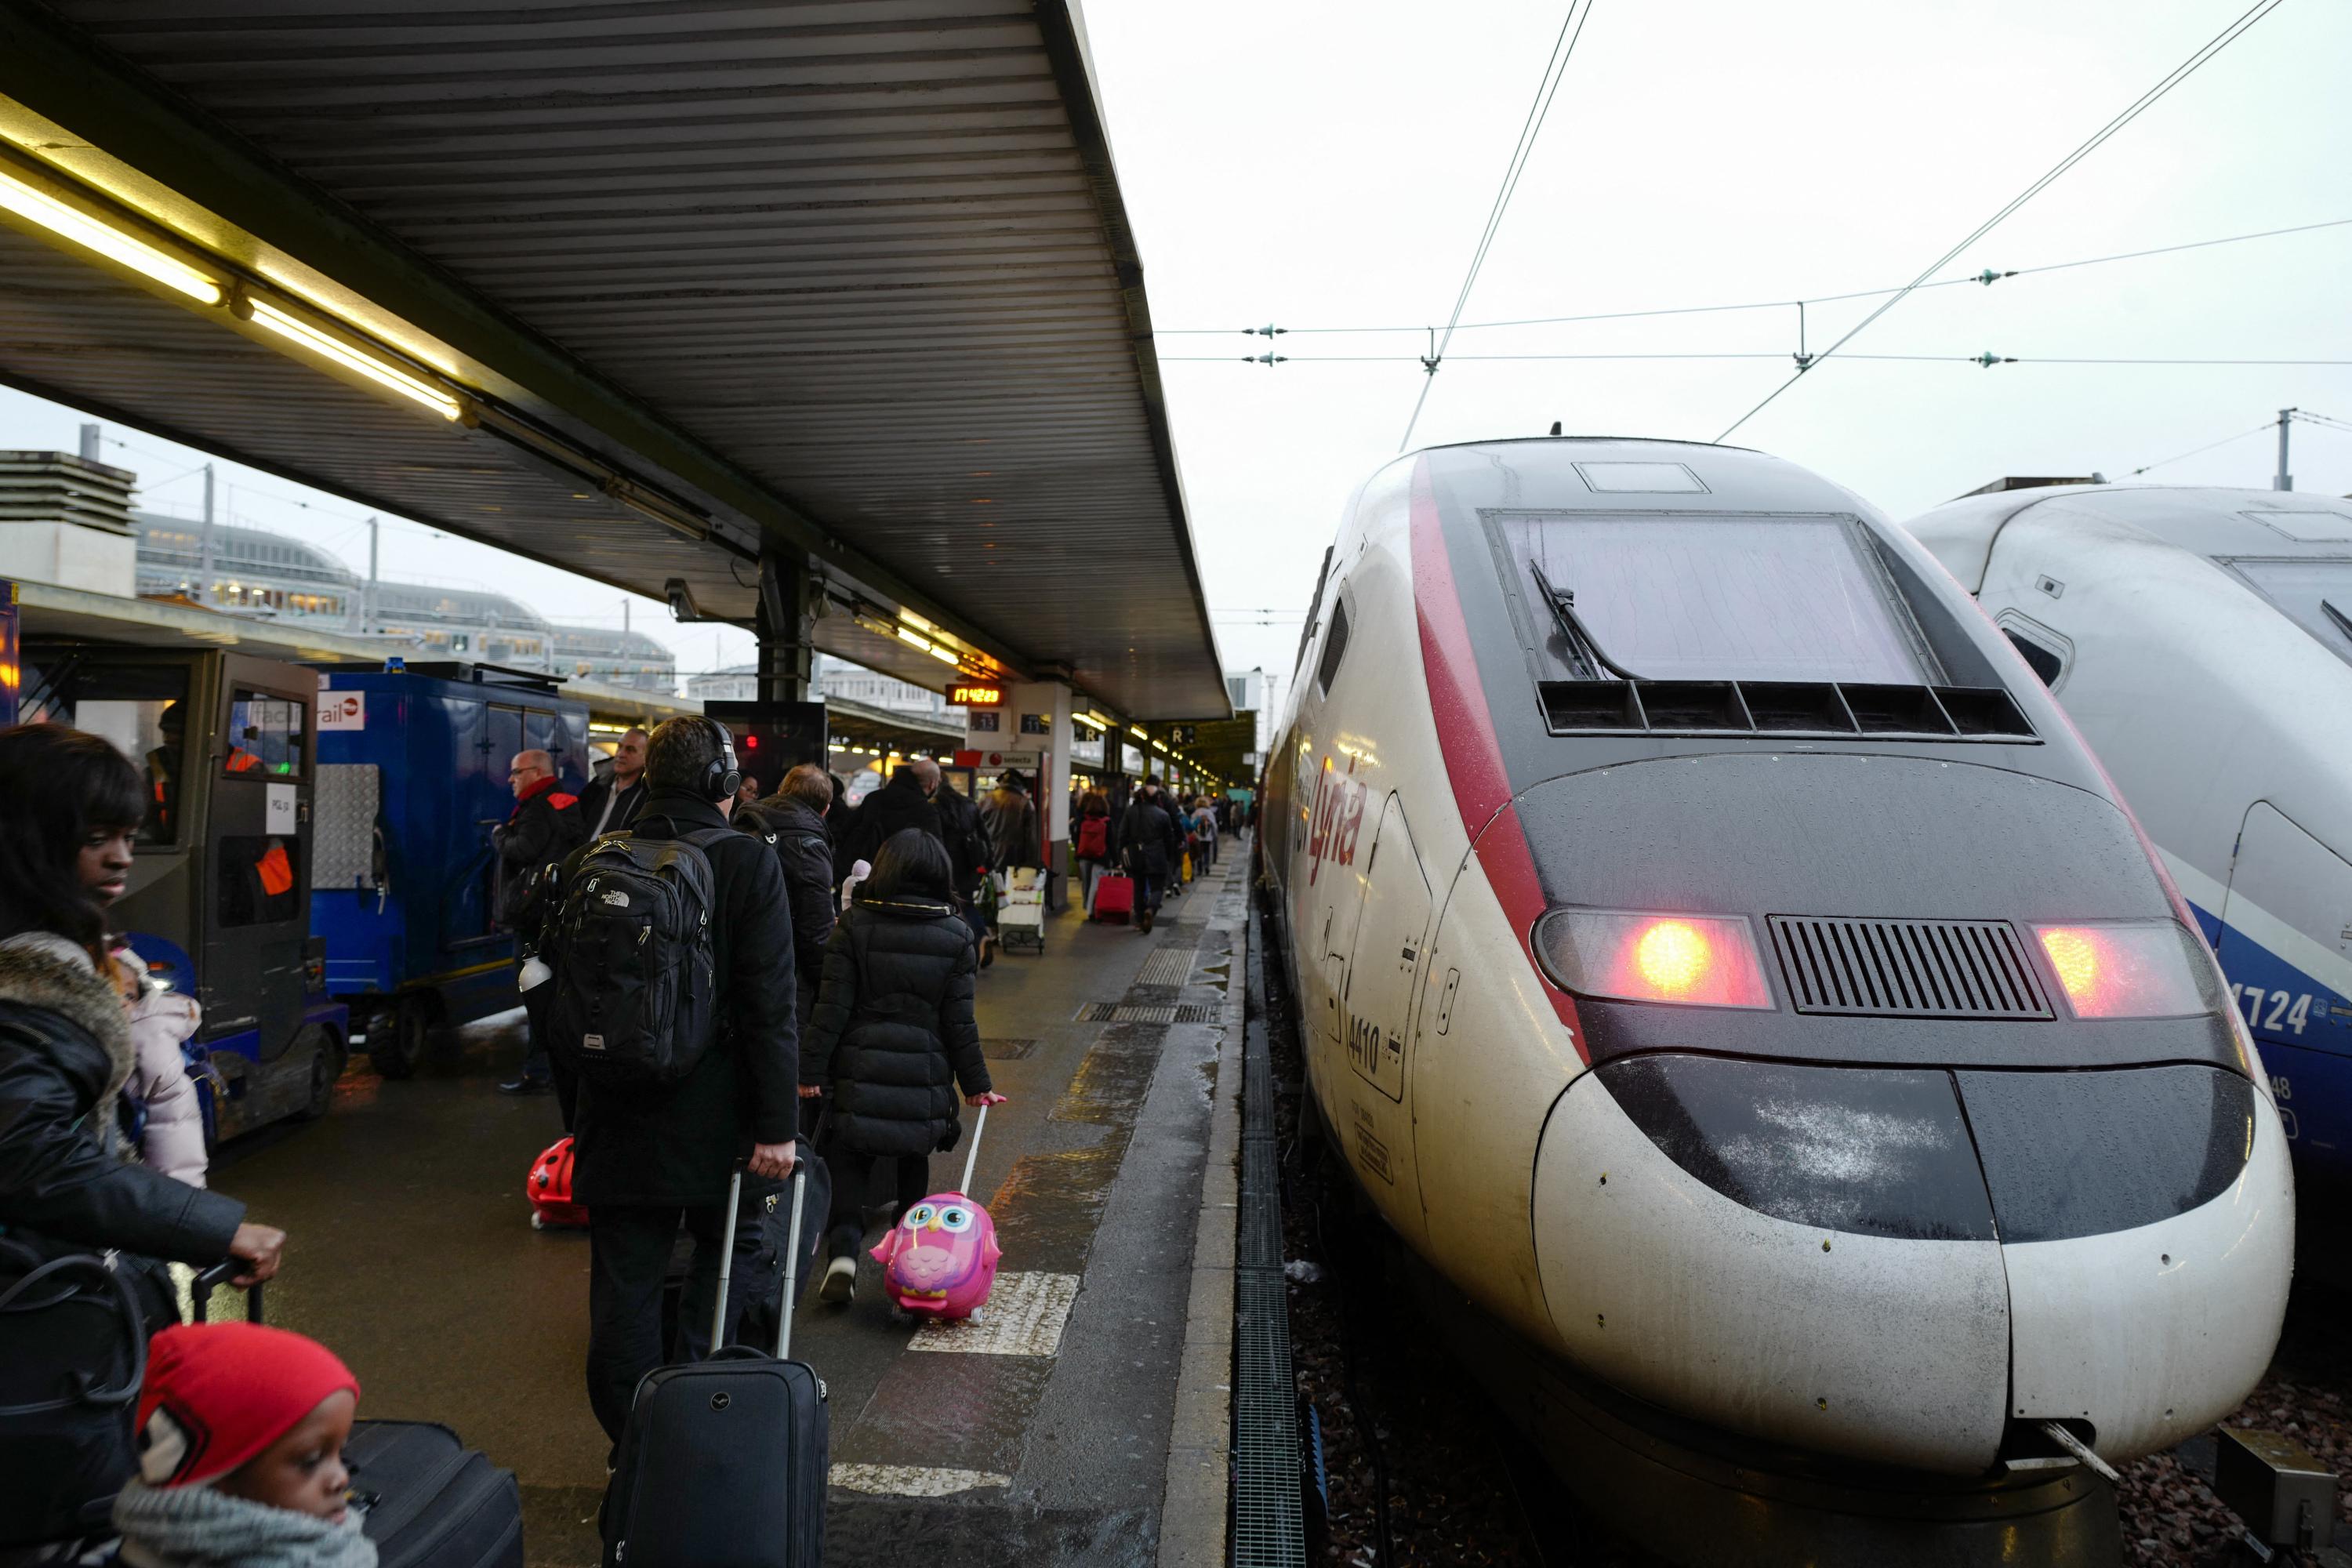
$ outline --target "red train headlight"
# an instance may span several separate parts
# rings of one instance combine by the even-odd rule
[[[1567,990],[1591,996],[1691,1005],[1769,1009],[1774,1005],[1748,921],[1741,918],[1679,914],[1562,910],[1547,914],[1538,924],[1534,946],[1552,977]]]
[[[2039,925],[2033,929],[2076,1017],[2088,1019],[2185,1016],[2206,1011],[2216,1004],[2200,980],[2202,958],[2187,945],[2194,939],[2173,921],[2135,924]]]

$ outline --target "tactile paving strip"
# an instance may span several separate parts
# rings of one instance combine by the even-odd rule
[[[1135,983],[1139,985],[1180,986],[1185,984],[1199,955],[1196,948],[1188,947],[1166,948],[1154,952],[1139,971]]]

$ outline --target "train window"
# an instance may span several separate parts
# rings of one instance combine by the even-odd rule
[[[2255,589],[2265,599],[2340,658],[2352,663],[2352,559],[2337,557],[2290,559],[2220,558],[2220,562]]]
[[[1598,676],[1570,652],[1543,584],[1567,604],[1608,658],[1642,679],[1928,685],[1943,679],[1914,618],[1857,523],[1836,517],[1786,518],[1652,516],[1635,518],[1551,513],[1496,513],[1488,518],[1491,542],[1516,603],[1520,629],[1532,652],[1568,679]]]
[[[224,772],[238,776],[293,777],[301,773],[305,704],[299,700],[237,687],[232,700]]]
[[[188,676],[184,667],[173,665],[145,667],[85,663],[78,655],[62,654],[26,668],[19,717],[26,721],[56,721],[105,738],[141,768],[147,813],[134,838],[141,845],[167,845],[179,840]]]
[[[215,858],[215,908],[218,923],[225,928],[287,921],[299,913],[299,844],[293,837],[274,835],[222,837]]]
[[[1332,619],[1317,670],[1318,692],[1328,695],[1332,681],[1344,657],[1349,635],[1349,619],[1344,601],[1335,602]]]
[[[1590,489],[1597,492],[1706,493],[1707,488],[1687,466],[1678,462],[1651,461],[1622,461],[1615,462],[1578,462],[1574,466]]]

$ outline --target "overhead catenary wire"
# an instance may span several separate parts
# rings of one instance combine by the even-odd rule
[[[1656,308],[1458,323],[1460,332],[1678,316],[1780,310],[1875,298],[1904,292],[1904,286],[1895,285],[1843,292],[1727,303]],[[1916,285],[1920,290],[1971,285],[1983,286],[2007,279],[2352,226],[2352,216],[2253,232],[2178,243],[2130,251],[2013,268],[1988,268]],[[1423,324],[1404,325],[1155,329],[1157,336],[1233,335],[1341,335],[1421,334],[1430,330]]]
[[[2266,421],[2258,426],[2187,451],[2128,470],[2125,478],[2136,477],[2152,470],[2276,428],[2273,421]]]
[[[1854,353],[1839,355],[1840,359],[1858,363],[1894,363],[2053,365],[2334,367],[2352,366],[2352,359],[2324,359],[2255,357],[2174,357],[2005,355],[1983,353],[1966,354],[1877,353]],[[1633,353],[1458,354],[1451,357],[1461,363],[1630,361],[1641,362],[1778,360],[1788,357],[1778,352],[1744,351],[1718,353]],[[1284,363],[1419,363],[1416,355],[1289,355]],[[1202,356],[1162,356],[1161,363],[1255,363],[1258,360],[1206,354]]]
[[[1518,184],[1589,16],[1593,0],[1571,0],[1500,185],[1449,318],[1443,339],[1433,342],[1431,354],[1423,361],[1425,376],[1399,448],[1408,447],[1441,363]]]
[[[1832,356],[1953,260],[1960,253],[2042,193],[2283,4],[2284,0],[2259,0],[2086,140],[1927,266],[1911,284],[1889,297],[1820,353],[1800,363],[1798,370],[1726,428],[1715,439],[1722,442],[1806,374],[1811,368]]]

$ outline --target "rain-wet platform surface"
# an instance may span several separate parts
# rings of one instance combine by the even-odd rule
[[[980,979],[977,1007],[996,1087],[1012,1100],[991,1112],[973,1185],[994,1216],[1004,1255],[991,1310],[978,1326],[918,1330],[892,1321],[870,1258],[845,1308],[804,1298],[793,1348],[829,1385],[834,1472],[826,1538],[828,1564],[1150,1563],[1156,1557],[1224,999],[1245,921],[1244,853],[1230,839],[1220,867],[1166,906],[1154,933],[1087,923],[1075,910],[1048,919],[1045,952],[1003,954]],[[269,1321],[316,1336],[345,1357],[363,1384],[362,1416],[444,1422],[520,1479],[530,1564],[584,1568],[600,1560],[595,1521],[607,1451],[583,1389],[588,1254],[585,1232],[531,1229],[522,1184],[533,1158],[562,1131],[552,1098],[511,1099],[495,1091],[522,1052],[520,1013],[472,1026],[408,1082],[383,1081],[358,1056],[322,1122],[260,1133],[216,1154],[213,1183],[290,1235],[284,1272],[269,1291]],[[933,1190],[954,1184],[964,1155],[933,1157]]]

